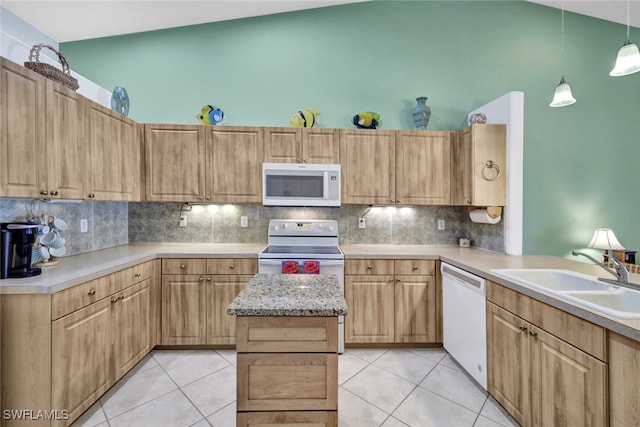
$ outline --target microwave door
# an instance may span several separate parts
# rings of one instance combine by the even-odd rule
[[[324,173],[323,188],[323,199],[328,200],[329,198],[329,172],[325,171]]]

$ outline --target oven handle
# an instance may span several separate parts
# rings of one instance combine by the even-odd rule
[[[319,262],[321,267],[340,266],[344,266],[344,260],[323,260],[313,259],[304,259],[300,260],[296,259],[292,259],[270,260],[259,260],[259,264],[264,265],[281,265],[282,261],[295,261],[299,263],[305,261],[311,261],[311,260]]]

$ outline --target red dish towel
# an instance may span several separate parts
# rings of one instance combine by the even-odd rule
[[[293,260],[286,260],[281,262],[281,270],[282,274],[298,274],[299,272],[299,265],[297,261]]]
[[[306,260],[308,261],[304,261],[302,268],[304,274],[319,274],[320,272],[320,262],[316,260]]]

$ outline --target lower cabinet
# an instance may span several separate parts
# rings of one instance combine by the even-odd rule
[[[236,340],[235,317],[227,314],[227,307],[240,292],[257,271],[257,258],[230,259],[162,259],[162,345],[234,345]]]
[[[576,333],[584,337],[592,335],[588,341],[597,344],[585,348],[599,354],[599,350],[605,348],[600,344],[605,334],[603,329],[594,325],[512,291],[504,291],[510,294],[502,300],[509,302],[510,309],[517,307],[527,319],[516,315],[489,301],[487,307],[487,339],[489,392],[522,426],[565,426],[608,426],[607,381],[607,363],[571,344],[574,339],[569,335]],[[578,322],[581,330],[568,332],[569,336],[558,337],[547,331],[539,323],[546,323],[550,329],[559,328],[572,329],[572,322]],[[501,292],[496,284],[490,284],[490,300],[493,286],[493,294]]]
[[[345,318],[345,343],[437,343],[437,310],[435,264],[434,260],[409,259],[403,260],[381,259],[370,260],[361,259],[354,259],[345,261],[345,298],[350,311]]]
[[[68,426],[126,373],[150,352],[157,342],[157,331],[159,296],[156,276],[159,272],[156,261],[149,261],[51,295],[2,295],[2,408],[10,410],[57,411],[55,420],[36,420],[32,421],[4,420],[4,425]]]
[[[609,395],[610,427],[632,427],[640,425],[640,381],[640,342],[636,341],[613,332],[609,331],[608,337],[609,351]]]

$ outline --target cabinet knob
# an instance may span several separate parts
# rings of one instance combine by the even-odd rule
[[[529,333],[530,336],[535,337],[537,336],[537,332],[533,330],[530,330]]]
[[[235,267],[232,263],[229,267],[230,269],[234,269]]]
[[[393,278],[389,278],[388,280],[389,282],[393,282]]]
[[[95,194],[94,193],[90,193],[89,195],[88,193],[88,198],[94,198],[95,196]]]
[[[184,264],[180,264],[180,268],[183,269],[187,268],[186,267],[186,265]]]
[[[394,201],[397,203],[401,203],[401,201],[399,200]]]
[[[206,200],[210,200],[212,198],[210,196],[206,196],[205,198]]]
[[[303,163],[307,163],[307,159],[303,159]]]
[[[367,268],[369,270],[373,269],[372,268],[372,265],[368,265]]]
[[[471,200],[467,198],[466,201],[467,204],[471,204]]]
[[[136,273],[135,272],[134,277],[138,278],[136,277],[141,277],[141,273]]]
[[[43,195],[48,195],[48,191],[44,190],[40,190],[40,194]]]
[[[417,264],[416,266],[415,264],[412,268],[414,269],[412,270],[417,270],[418,268]]]
[[[202,202],[205,198],[203,196],[199,198]]]
[[[124,300],[125,296],[124,298],[124,295],[121,295],[117,298],[120,300]]]
[[[301,162],[299,158],[297,158],[295,159],[296,163],[300,163]]]
[[[210,281],[208,282],[212,281],[212,278],[211,277],[207,277],[207,281]]]
[[[111,299],[111,303],[116,303],[118,301],[118,297],[112,297]]]
[[[202,276],[200,276],[199,279],[199,281],[204,281],[204,277]]]
[[[523,325],[519,326],[519,328],[521,331],[525,331],[527,330],[527,326],[526,325]]]
[[[91,296],[95,295],[96,293],[95,289],[92,289],[88,291],[88,295]]]
[[[59,195],[59,192],[57,190],[53,190],[49,192],[51,193],[50,194],[55,196]]]
[[[399,278],[400,277],[396,278],[396,282],[400,282],[402,280]]]

